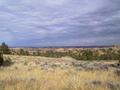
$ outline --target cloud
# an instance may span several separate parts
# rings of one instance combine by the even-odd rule
[[[11,45],[12,46],[33,46],[31,45],[38,46],[47,46],[56,45],[54,46],[62,45],[60,46],[69,45],[94,45],[101,44],[99,45],[110,44],[120,44],[119,37],[120,39],[120,25],[119,27],[120,19],[120,6],[119,8],[120,1],[118,0],[110,1],[112,0],[93,0],[92,2],[88,0],[36,0],[7,0],[1,0],[0,3],[0,34],[2,37],[0,40],[0,42],[4,41]]]
[[[45,3],[48,5],[53,5],[51,6],[57,5],[61,5],[66,4],[68,0],[45,0]]]

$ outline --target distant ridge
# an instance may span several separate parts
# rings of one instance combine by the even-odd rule
[[[102,46],[98,45],[100,46],[97,45],[95,46],[51,46],[39,47],[29,47],[25,46],[27,47],[22,46],[14,47],[9,47],[12,48],[104,48],[115,47],[115,45],[100,45]]]

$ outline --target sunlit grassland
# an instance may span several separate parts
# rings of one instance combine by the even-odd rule
[[[116,75],[111,71],[80,71],[76,71],[72,69],[70,70],[66,70],[56,69],[56,70],[52,72],[53,71],[48,71],[42,70],[35,68],[37,69],[34,69],[29,71],[23,70],[11,70],[13,71],[7,70],[0,70],[0,90],[109,90],[106,85],[106,83],[110,81],[120,83],[120,77]],[[94,80],[99,81],[102,83],[99,85],[93,85],[89,83],[92,81]]]
[[[116,87],[117,84],[120,84],[120,76],[116,74],[115,74],[114,70],[111,69],[111,70],[89,70],[88,71],[84,70],[78,70],[72,67],[68,68],[58,68],[60,67],[53,69],[42,69],[38,61],[42,62],[46,62],[52,64],[52,63],[61,64],[68,63],[75,60],[72,60],[72,58],[58,58],[60,59],[52,58],[41,57],[25,56],[20,56],[8,55],[4,55],[4,57],[10,57],[13,63],[12,65],[5,67],[1,67],[0,70],[0,90],[120,90],[120,88]],[[113,61],[101,61],[101,63],[116,63]],[[34,63],[37,62],[37,64]]]

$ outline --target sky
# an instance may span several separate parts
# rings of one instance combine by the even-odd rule
[[[8,45],[13,46],[31,46],[35,47],[46,46],[79,46],[100,45],[107,45],[120,44],[120,0],[0,0],[0,43],[5,41]]]

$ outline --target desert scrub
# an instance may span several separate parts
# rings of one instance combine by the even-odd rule
[[[119,60],[120,58],[120,50],[119,48],[115,49],[111,48],[106,48],[98,49],[100,48],[96,49],[92,49],[88,48],[90,49],[85,49],[79,50],[81,49],[75,50],[74,49],[71,51],[67,50],[63,52],[58,51],[54,51],[54,49],[52,50],[53,49],[44,52],[44,50],[42,50],[43,52],[35,50],[37,51],[30,53],[29,50],[27,50],[21,49],[13,53],[17,53],[15,54],[20,55],[31,56],[29,55],[35,56],[39,56],[50,57],[59,58],[67,56],[71,57],[77,60]]]

